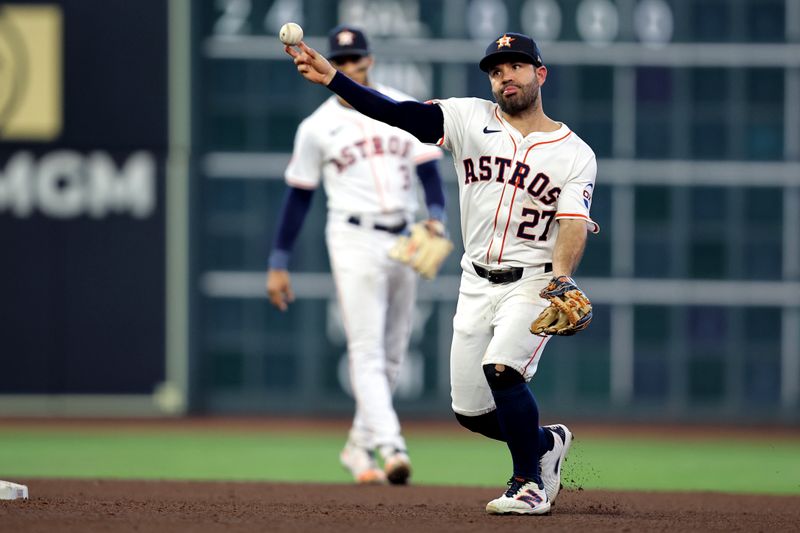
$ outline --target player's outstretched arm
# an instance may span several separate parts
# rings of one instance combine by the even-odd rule
[[[332,67],[324,57],[301,41],[298,45],[299,51],[287,45],[284,49],[293,59],[299,73],[309,81],[324,85],[341,97],[357,110],[368,117],[408,131],[422,142],[435,143],[444,136],[444,116],[439,105],[408,101],[399,102],[379,92],[359,84]]]
[[[323,55],[305,44],[305,42],[301,41],[298,44],[298,50],[291,46],[285,45],[284,49],[287,54],[292,57],[299,73],[309,81],[327,86],[331,81],[336,73],[336,71]]]

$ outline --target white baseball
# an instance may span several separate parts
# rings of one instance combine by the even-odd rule
[[[279,37],[281,42],[287,45],[296,45],[303,39],[303,30],[298,24],[291,22],[285,24],[280,28]]]

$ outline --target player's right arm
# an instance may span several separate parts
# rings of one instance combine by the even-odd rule
[[[285,311],[294,298],[288,267],[291,250],[298,235],[310,207],[314,191],[293,187],[289,187],[286,193],[272,250],[270,254],[266,285],[267,293],[272,304],[280,310]]]
[[[278,221],[278,225],[269,259],[269,269],[267,274],[266,289],[271,303],[281,311],[285,311],[294,298],[288,267],[291,251],[309,210],[314,192],[320,181],[323,154],[315,135],[312,120],[308,119],[300,125],[295,136],[293,155],[285,173],[285,178],[288,186]]]
[[[285,51],[293,58],[299,72],[309,81],[324,85],[337,94],[364,115],[407,131],[424,143],[436,143],[444,137],[444,114],[437,104],[426,104],[413,101],[398,102],[379,92],[357,83],[332,67],[324,57],[301,41],[298,45],[301,51],[296,50],[290,46],[285,46]]]

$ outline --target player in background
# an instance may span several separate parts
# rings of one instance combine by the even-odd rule
[[[441,221],[445,214],[445,197],[436,161],[443,155],[438,148],[422,144],[407,132],[368,118],[352,109],[341,97],[332,96],[300,124],[296,134],[292,158],[284,175],[288,187],[269,261],[267,292],[272,303],[283,312],[294,298],[288,268],[290,252],[312,201],[312,194],[322,180],[328,199],[326,241],[347,339],[350,379],[356,406],[354,420],[340,460],[358,483],[407,483],[412,467],[391,398],[411,336],[417,275],[409,266],[390,259],[387,254],[413,220],[418,207],[415,173],[423,185],[429,218]],[[329,32],[330,60],[336,68],[360,84],[369,85],[369,71],[373,63],[365,35],[355,27],[339,26]],[[411,98],[386,86],[377,87],[398,101]]]
[[[285,46],[301,74],[310,81],[325,85],[366,115],[407,130],[423,142],[440,144],[452,152],[459,181],[461,222],[465,251],[461,264],[463,271],[451,350],[451,402],[458,421],[468,429],[507,443],[513,463],[513,473],[505,493],[485,506],[489,514],[547,514],[559,491],[561,467],[573,437],[564,424],[540,427],[538,406],[527,383],[533,376],[550,334],[570,335],[586,327],[591,319],[591,305],[571,277],[583,254],[588,230],[599,231],[589,214],[597,164],[592,149],[564,124],[551,119],[543,112],[541,90],[548,74],[535,41],[524,34],[505,33],[489,44],[479,66],[487,75],[496,103],[476,98],[454,98],[426,103],[398,102],[376,91],[361,87],[334,70],[318,53],[301,42],[298,49]],[[577,315],[567,306],[561,323],[554,326],[540,325],[548,298],[574,297],[582,311]]]

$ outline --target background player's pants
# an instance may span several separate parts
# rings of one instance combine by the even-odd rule
[[[388,252],[398,237],[387,232],[354,225],[330,215],[325,233],[348,345],[350,379],[356,402],[356,411],[350,437],[354,444],[371,449],[380,446],[388,445],[405,450],[405,442],[400,432],[400,425],[392,403],[392,393],[396,385],[401,364],[407,352],[412,326],[417,276],[410,268],[388,258]]]
[[[467,416],[476,416],[495,410],[493,397],[482,368],[486,364],[503,364],[516,370],[528,381],[533,377],[545,346],[550,337],[539,337],[530,333],[529,328],[531,323],[548,304],[546,300],[539,298],[539,293],[549,282],[552,274],[543,272],[543,267],[526,268],[521,280],[506,284],[492,284],[477,275],[467,258],[462,260],[463,270],[456,313],[453,323],[454,329],[450,360],[452,409],[457,413]]]

